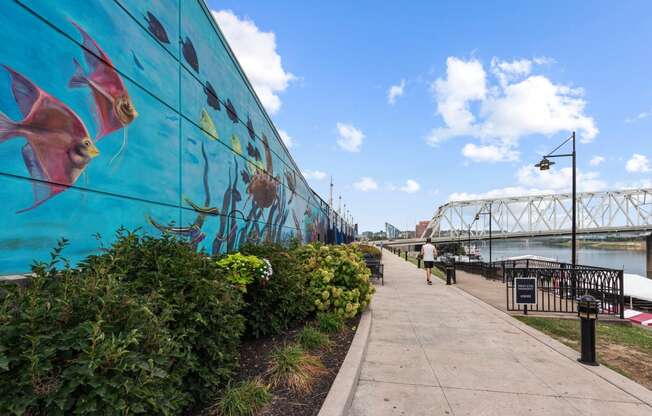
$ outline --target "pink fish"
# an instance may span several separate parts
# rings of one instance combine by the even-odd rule
[[[15,137],[24,137],[28,141],[22,149],[23,160],[33,180],[34,204],[30,207],[17,212],[23,212],[35,208],[74,184],[93,157],[99,156],[99,151],[92,141],[86,128],[76,113],[62,102],[45,92],[24,76],[7,66],[2,65],[10,74],[12,81],[12,93],[24,118],[20,121],[13,121],[0,111],[0,143]]]
[[[96,141],[116,130],[120,129],[133,121],[138,114],[123,82],[106,53],[101,49],[95,40],[90,37],[88,33],[77,24],[71,21],[81,34],[83,38],[84,54],[85,60],[89,68],[90,73],[86,74],[77,60],[73,59],[76,70],[68,85],[72,88],[89,87],[92,92],[96,106],[100,130],[96,136]]]

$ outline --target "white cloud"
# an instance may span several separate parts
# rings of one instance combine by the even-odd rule
[[[408,179],[406,182],[403,186],[399,188],[400,191],[408,193],[414,193],[420,190],[420,186],[419,183],[412,179]]]
[[[448,201],[464,201],[482,199],[488,199],[523,196],[532,195],[550,194],[555,192],[549,189],[543,189],[527,188],[519,186],[515,186],[513,187],[508,187],[495,189],[482,193],[469,193],[463,192],[453,193],[449,195]]]
[[[467,143],[462,150],[462,154],[467,158],[477,162],[492,162],[513,161],[518,160],[519,153],[507,147],[501,147],[493,145],[482,145],[478,146],[473,143]]]
[[[548,194],[570,192],[572,188],[572,168],[553,169],[546,171],[541,171],[531,165],[520,166],[515,175],[517,185],[508,187],[495,189],[481,193],[474,193],[460,192],[449,195],[449,201],[453,201],[483,199],[487,199],[522,196]],[[593,192],[607,189],[607,183],[600,178],[600,173],[591,171],[587,172],[577,170],[577,183],[578,191],[583,192]]]
[[[389,89],[387,94],[388,96],[388,103],[391,105],[395,104],[396,98],[402,96],[404,93],[405,81],[403,78],[398,85],[392,85]]]
[[[254,22],[248,19],[241,19],[230,10],[221,10],[212,12],[214,17],[261,101],[270,114],[275,114],[281,108],[281,101],[277,93],[285,91],[291,81],[297,79],[294,75],[283,68],[281,58],[276,49],[275,33],[261,31]]]
[[[317,170],[304,170],[306,171],[302,171],[304,177],[307,179],[321,180],[325,179],[327,175],[325,172]]]
[[[278,129],[278,132],[283,142],[288,149],[293,147],[294,145],[294,139],[285,131],[281,129]]]
[[[448,57],[446,77],[437,79],[430,87],[437,101],[437,111],[446,126],[433,129],[428,139],[429,144],[434,145],[449,139],[462,136],[469,136],[480,140],[482,144],[515,151],[521,138],[530,135],[549,135],[576,130],[582,142],[590,142],[599,133],[593,119],[585,114],[586,103],[581,89],[554,83],[543,75],[531,74],[536,65],[547,62],[543,57],[532,60],[501,61],[496,58],[492,59],[491,70],[499,83],[490,83],[482,63],[475,59],[465,60],[454,57]],[[513,160],[512,156],[502,160]],[[469,152],[478,148],[468,148]]]
[[[613,187],[613,189],[635,189],[648,188],[652,188],[652,179],[643,179],[639,180],[626,182],[616,182]]]
[[[407,179],[405,183],[404,184],[400,186],[396,186],[391,184],[388,184],[388,189],[391,191],[397,191],[409,193],[413,193],[418,192],[421,188],[420,184],[415,180],[411,179]]]
[[[357,182],[353,183],[354,188],[363,192],[366,192],[379,189],[378,188],[378,184],[377,183],[373,178],[369,177],[361,177]]]
[[[447,60],[447,79],[438,79],[430,86],[437,98],[437,109],[447,126],[448,130],[441,130],[442,136],[440,140],[434,133],[430,141],[435,143],[458,133],[462,134],[471,127],[475,119],[469,108],[470,102],[476,100],[484,100],[487,92],[486,83],[486,74],[481,63],[476,60],[464,61],[451,56]]]
[[[506,61],[502,61],[495,57],[493,57],[491,63],[492,71],[499,81],[502,86],[506,86],[509,81],[528,75],[531,73],[533,62],[527,59],[514,60],[510,62]]]
[[[605,161],[605,159],[604,157],[599,155],[595,155],[589,162],[590,166],[597,166],[601,164]]]
[[[637,154],[635,153],[626,163],[625,167],[628,172],[635,173],[641,173],[650,172],[652,169],[650,165],[649,161],[647,157],[641,154]]]
[[[521,166],[516,175],[519,184],[533,188],[544,188],[551,189],[557,192],[564,192],[572,190],[572,168],[568,167],[557,169],[542,171],[531,165]],[[607,188],[607,183],[600,178],[600,173],[591,171],[585,172],[578,169],[576,178],[578,191],[585,192],[599,191]]]
[[[350,152],[359,152],[365,137],[361,130],[358,129],[351,124],[337,122],[337,128],[339,136],[337,141],[338,145],[343,149]]]
[[[632,117],[625,119],[626,124],[627,123],[632,123],[649,117],[652,116],[652,109],[646,111],[644,111],[638,114],[634,117]]]

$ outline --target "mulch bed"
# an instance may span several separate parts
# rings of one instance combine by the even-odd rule
[[[359,315],[348,322],[340,333],[328,335],[333,344],[330,349],[318,353],[327,371],[324,375],[315,380],[312,390],[308,393],[299,395],[280,387],[274,387],[270,390],[274,397],[271,403],[261,411],[260,416],[314,416],[318,414],[351,344],[360,319]],[[245,341],[241,349],[240,367],[239,371],[235,376],[236,380],[248,380],[258,376],[265,380],[265,375],[268,369],[268,357],[273,349],[291,343],[303,326],[297,326],[276,337],[258,340]]]

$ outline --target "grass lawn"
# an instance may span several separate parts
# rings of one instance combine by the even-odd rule
[[[444,281],[446,280],[445,273],[436,267],[435,266],[432,270],[432,275]],[[413,265],[418,265],[418,261],[416,257],[408,256],[408,262],[415,264]],[[423,265],[423,260],[421,263],[422,267]],[[404,259],[403,255],[400,257]]]
[[[597,353],[599,362],[651,389],[652,389],[652,331],[636,326],[621,325],[597,322]],[[579,352],[580,346],[580,321],[573,319],[564,319],[516,316],[515,318],[541,331]]]

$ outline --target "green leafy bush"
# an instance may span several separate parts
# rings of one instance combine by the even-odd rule
[[[334,333],[339,332],[343,329],[344,325],[344,321],[342,316],[337,314],[333,312],[328,312],[326,313],[322,312],[317,314],[317,321],[319,329],[320,330],[327,333]]]
[[[370,282],[370,271],[366,266],[361,253],[357,246],[329,246],[317,244],[309,244],[297,250],[298,256],[301,260],[310,279],[310,294],[313,308],[319,312],[333,312],[344,318],[350,318],[355,316],[366,308],[370,301],[375,289]]]
[[[271,401],[272,397],[267,386],[259,379],[243,382],[233,386],[229,385],[225,388],[219,400],[209,413],[210,415],[221,416],[253,416],[261,409]]]
[[[364,257],[367,257],[376,259],[380,259],[382,254],[380,249],[374,246],[369,245],[365,244],[355,244],[356,248],[362,253]]]
[[[311,308],[311,300],[309,296],[309,283],[306,274],[292,248],[288,248],[275,244],[266,244],[256,245],[250,244],[241,247],[241,253],[248,255],[253,255],[263,259],[267,259],[272,265],[273,273],[268,281],[258,279],[248,286],[247,292],[244,296],[246,305],[242,312],[246,319],[247,333],[256,338],[277,334],[288,327],[292,322],[303,320],[309,315]]]
[[[311,326],[305,326],[299,333],[297,336],[297,341],[304,349],[309,350],[315,350],[321,348],[327,348],[331,346],[331,342],[328,336],[317,329]]]
[[[225,384],[237,363],[239,339],[245,325],[238,312],[242,306],[241,292],[224,278],[213,260],[195,252],[192,247],[169,237],[156,239],[120,230],[114,244],[99,255],[88,257],[74,270],[65,263],[57,269],[61,246],[54,252],[51,264],[38,264],[33,267],[34,277],[29,288],[8,287],[0,302],[0,398],[0,414],[78,414],[82,415],[139,413],[144,414],[178,414],[201,403],[207,402],[219,385]]]
[[[239,287],[242,292],[246,292],[248,285],[258,280],[262,280],[263,286],[268,281],[272,274],[271,266],[265,261],[253,255],[246,255],[236,252],[225,256],[217,260],[217,264],[223,271],[229,281]]]

